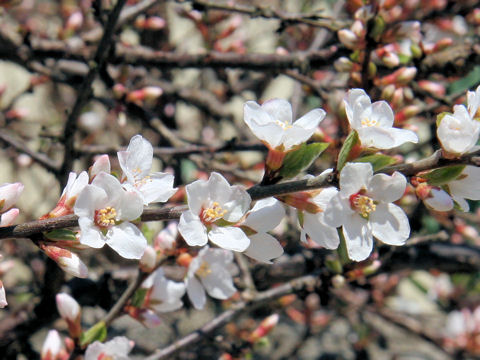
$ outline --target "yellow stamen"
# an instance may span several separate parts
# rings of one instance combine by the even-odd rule
[[[366,219],[368,219],[370,214],[376,210],[376,205],[372,199],[367,196],[358,194],[357,194],[350,196],[350,200],[351,206],[355,211],[359,213],[359,215]]]
[[[114,225],[115,223],[117,214],[116,209],[113,208],[109,206],[107,207],[96,211],[95,216],[95,223],[100,227],[106,228]]]
[[[284,121],[276,120],[274,121],[284,130],[292,128],[292,126],[288,121]]]
[[[212,273],[212,271],[209,264],[207,262],[203,261],[198,269],[195,273],[198,276],[202,278],[204,278],[207,276]]]
[[[221,218],[226,214],[228,213],[228,211],[222,208],[218,202],[213,202],[211,206],[203,211],[203,220],[208,223],[211,223]]]
[[[376,119],[372,119],[367,117],[363,117],[365,118],[362,118],[361,123],[362,126],[373,127],[371,126],[376,126],[378,125],[378,121]]]

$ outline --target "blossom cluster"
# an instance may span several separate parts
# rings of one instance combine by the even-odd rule
[[[167,202],[176,192],[173,174],[152,171],[153,146],[140,135],[133,136],[127,149],[117,153],[122,176],[114,176],[108,155],[99,156],[88,172],[72,173],[56,207],[42,218],[49,218],[72,214],[78,215],[79,231],[46,233],[39,247],[71,275],[82,277],[88,276],[87,268],[76,253],[84,248],[101,248],[106,244],[120,256],[140,261],[140,269],[149,275],[124,310],[147,327],[154,327],[161,323],[161,314],[183,308],[185,293],[195,309],[201,309],[207,304],[207,296],[224,301],[236,294],[233,278],[236,271],[234,253],[242,253],[258,262],[269,263],[283,254],[283,246],[272,234],[286,216],[285,205],[295,209],[300,227],[300,239],[308,246],[318,246],[338,251],[340,261],[366,261],[374,249],[374,239],[384,244],[399,246],[405,244],[410,235],[409,217],[398,204],[410,186],[405,175],[396,171],[379,172],[375,160],[380,157],[389,161],[394,159],[380,152],[396,148],[406,143],[418,143],[418,137],[413,131],[395,127],[394,111],[386,101],[373,102],[363,89],[352,89],[345,94],[344,105],[351,131],[340,152],[336,169],[327,169],[318,176],[334,178],[327,185],[313,190],[284,193],[262,199],[252,198],[251,193],[241,185],[231,185],[220,173],[212,172],[208,178],[197,180],[185,186],[187,209],[182,212],[178,223],[173,222],[163,229],[150,245],[139,226],[144,207],[157,202]],[[260,104],[249,100],[244,107],[244,121],[249,128],[268,148],[263,186],[300,175],[323,150],[317,143],[307,143],[326,116],[325,110],[315,109],[293,122],[292,107],[286,100],[274,99]],[[473,166],[457,165],[452,168],[442,168],[416,174],[410,181],[417,195],[427,206],[440,211],[450,211],[455,205],[465,211],[469,209],[466,199],[480,199],[479,169]],[[447,156],[459,156],[475,149],[479,130],[477,113],[480,96],[475,93],[468,93],[468,106],[456,105],[453,115],[445,114],[440,118],[437,135]],[[79,306],[65,294],[57,298],[60,313],[67,322],[71,338],[78,339],[82,333]],[[172,279],[162,264],[169,259],[175,259],[181,278]],[[86,354],[100,351],[92,344]],[[10,208],[14,201],[5,200],[5,209]],[[459,148],[456,144],[469,142],[467,147]],[[125,342],[124,350],[128,352],[132,347]],[[312,174],[303,178],[312,179]]]

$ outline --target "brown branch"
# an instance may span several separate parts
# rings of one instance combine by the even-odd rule
[[[336,31],[346,26],[345,22],[342,22],[336,19],[331,18],[318,15],[319,10],[311,13],[289,13],[266,6],[253,6],[229,2],[223,2],[208,0],[175,0],[179,3],[191,3],[197,7],[202,7],[207,9],[238,13],[246,15],[252,18],[261,17],[267,19],[279,20],[283,23],[288,24],[304,24],[328,29],[332,31]]]
[[[115,6],[109,15],[107,23],[105,27],[103,36],[99,44],[92,62],[89,62],[90,69],[78,91],[78,95],[75,103],[66,121],[63,134],[64,154],[62,165],[59,174],[62,186],[66,185],[66,180],[72,168],[75,157],[74,146],[74,138],[77,128],[77,119],[84,106],[88,101],[92,92],[92,84],[96,76],[106,61],[111,45],[113,33],[122,8],[125,4],[127,0],[118,0]]]
[[[251,302],[240,302],[233,305],[231,309],[227,310],[197,330],[193,332],[163,349],[157,351],[153,354],[145,358],[145,360],[157,360],[169,358],[182,349],[188,346],[191,346],[210,334],[244,312],[252,310],[264,304],[283,296],[300,291],[308,287],[314,288],[319,286],[320,281],[315,275],[308,275],[290,281],[272,289],[262,292],[257,293]]]

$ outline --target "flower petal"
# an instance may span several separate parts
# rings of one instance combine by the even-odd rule
[[[349,258],[355,261],[362,261],[369,257],[373,247],[372,231],[367,221],[356,214],[354,214],[343,224],[343,233],[345,238],[347,251]]]
[[[208,182],[204,180],[198,180],[188,185],[187,184],[186,188],[188,207],[195,215],[199,215],[204,204],[204,202],[208,202]]]
[[[93,219],[96,209],[102,209],[106,204],[108,199],[107,194],[102,188],[92,185],[87,185],[79,194],[74,206],[74,212],[77,216],[82,217],[87,217]]]
[[[188,296],[193,305],[197,310],[201,309],[205,306],[206,300],[206,294],[204,289],[202,285],[198,279],[194,276],[186,278],[186,288]]]
[[[124,191],[122,188],[122,196],[121,200],[117,209],[117,218],[121,220],[128,221],[136,219],[140,217],[143,212],[143,201],[140,195],[135,191]]]
[[[449,211],[453,209],[454,205],[453,199],[451,197],[448,193],[441,189],[432,188],[431,193],[432,197],[430,197],[424,200],[425,205],[430,208],[437,211]]]
[[[141,231],[131,223],[125,222],[117,226],[112,227],[107,234],[107,244],[122,257],[129,259],[141,259],[147,245],[147,242]]]
[[[336,228],[343,225],[344,221],[349,218],[349,216],[356,214],[351,208],[348,198],[342,197],[340,193],[332,197],[328,207],[324,210],[324,217],[323,219],[326,225]]]
[[[291,104],[287,101],[283,99],[279,99],[275,98],[267,101],[262,104],[262,108],[265,112],[269,114],[271,118],[275,121],[280,121],[281,123],[290,124],[292,123],[292,119],[293,117]]]
[[[419,141],[418,137],[416,133],[410,130],[395,128],[391,128],[387,130],[394,139],[394,146],[392,147],[397,147],[407,142],[415,143],[415,145]]]
[[[370,214],[369,222],[371,223],[373,236],[384,243],[391,245],[404,245],[410,234],[410,227],[407,215],[405,213],[401,208],[391,203],[386,204],[378,204],[376,209],[377,210]]]
[[[304,221],[303,228],[304,230],[314,242],[325,248],[330,249],[336,249],[340,242],[337,230],[335,227],[329,226],[323,221],[324,216],[323,213],[313,214],[308,213],[304,212]]]
[[[249,208],[251,203],[251,198],[249,194],[245,190],[239,186],[231,186],[229,192],[230,198],[225,202],[221,203],[223,209],[228,212],[222,217],[226,220],[230,222],[238,222],[244,215]]]
[[[377,126],[384,128],[392,128],[394,121],[394,115],[393,111],[390,106],[386,101],[378,101],[372,104],[372,109],[371,120],[377,124]]]
[[[361,143],[363,147],[369,147],[379,149],[390,149],[395,147],[395,140],[393,136],[389,131],[391,129],[387,129],[375,126],[369,127],[363,127],[357,130],[358,135]]]
[[[367,189],[370,179],[373,174],[373,169],[370,163],[347,163],[342,170],[340,174],[340,191],[342,195],[351,195],[356,193],[362,189]]]
[[[301,117],[292,124],[295,126],[297,126],[302,128],[306,130],[316,130],[316,129],[320,123],[325,118],[326,114],[326,113],[323,109],[317,108],[310,111],[306,114]]]
[[[246,235],[240,228],[234,227],[215,227],[208,233],[208,237],[213,243],[222,248],[229,250],[235,251],[242,252],[246,250],[250,244],[250,239]]]
[[[452,196],[464,198],[474,200],[480,200],[480,168],[473,166],[467,165],[460,175],[457,180],[451,181],[448,185],[450,192]]]
[[[103,235],[98,228],[94,225],[93,220],[87,217],[80,217],[78,221],[79,225],[81,231],[79,240],[81,244],[94,248],[100,248],[104,246],[106,240]]]
[[[249,236],[250,240],[250,246],[245,250],[244,254],[260,262],[267,263],[272,263],[271,259],[274,259],[281,256],[284,252],[283,248],[277,240],[272,236],[266,233],[259,233]]]
[[[107,194],[108,202],[106,205],[109,205],[115,208],[119,206],[117,205],[120,203],[123,196],[123,189],[118,179],[112,175],[102,172],[95,177],[95,178],[92,182],[92,186],[97,186],[104,190]]]
[[[407,182],[405,176],[398,172],[394,172],[391,176],[384,174],[376,174],[371,178],[369,186],[367,190],[374,200],[380,201],[388,203],[395,201],[402,197],[405,191],[406,186]]]
[[[210,266],[211,272],[207,276],[199,277],[208,294],[212,297],[218,299],[224,300],[230,298],[236,292],[236,288],[234,286],[232,277],[225,267],[218,265],[220,264],[212,263]]]
[[[198,216],[194,214],[190,211],[185,211],[181,216],[179,221],[178,230],[188,245],[193,246],[202,246],[207,244],[208,240],[206,228],[200,220]]]
[[[119,162],[123,171],[131,183],[135,183],[149,174],[152,165],[153,155],[153,148],[149,141],[145,139],[140,135],[136,135],[131,138],[127,151],[119,155]]]
[[[174,180],[174,176],[166,173],[157,172],[152,174],[147,178],[144,178],[144,180],[139,187],[139,189],[142,194],[144,198],[144,205],[155,202],[166,202],[172,195],[176,193],[177,189],[173,187]]]
[[[266,232],[271,230],[275,228],[281,221],[285,215],[285,211],[284,208],[280,202],[273,198],[268,198],[257,201],[254,207],[248,212],[247,217],[245,221],[242,225],[248,226],[250,228],[258,232]]]

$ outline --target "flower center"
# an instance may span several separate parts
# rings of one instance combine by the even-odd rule
[[[98,210],[95,211],[94,221],[96,225],[102,228],[108,228],[114,225],[117,214],[117,212],[115,208],[108,206],[108,207]]]
[[[211,206],[203,211],[202,216],[202,220],[206,223],[212,223],[221,218],[225,215],[228,211],[222,208],[218,202],[213,202]]]
[[[275,120],[276,124],[278,125],[284,130],[292,128],[292,125],[287,121],[285,121]]]
[[[134,186],[137,188],[139,188],[143,186],[152,181],[151,176],[148,175],[141,179],[139,179],[135,178],[135,182]]]
[[[370,214],[376,210],[376,205],[373,200],[369,197],[360,193],[358,193],[350,196],[350,202],[351,208],[357,212],[360,216],[366,219],[368,219]]]
[[[378,121],[375,119],[370,118],[365,116],[366,117],[363,117],[361,121],[361,125],[364,126],[369,127],[376,126],[378,125]]]
[[[204,278],[210,274],[212,273],[212,271],[209,264],[205,261],[203,261],[198,269],[195,273],[198,276],[202,278]]]

